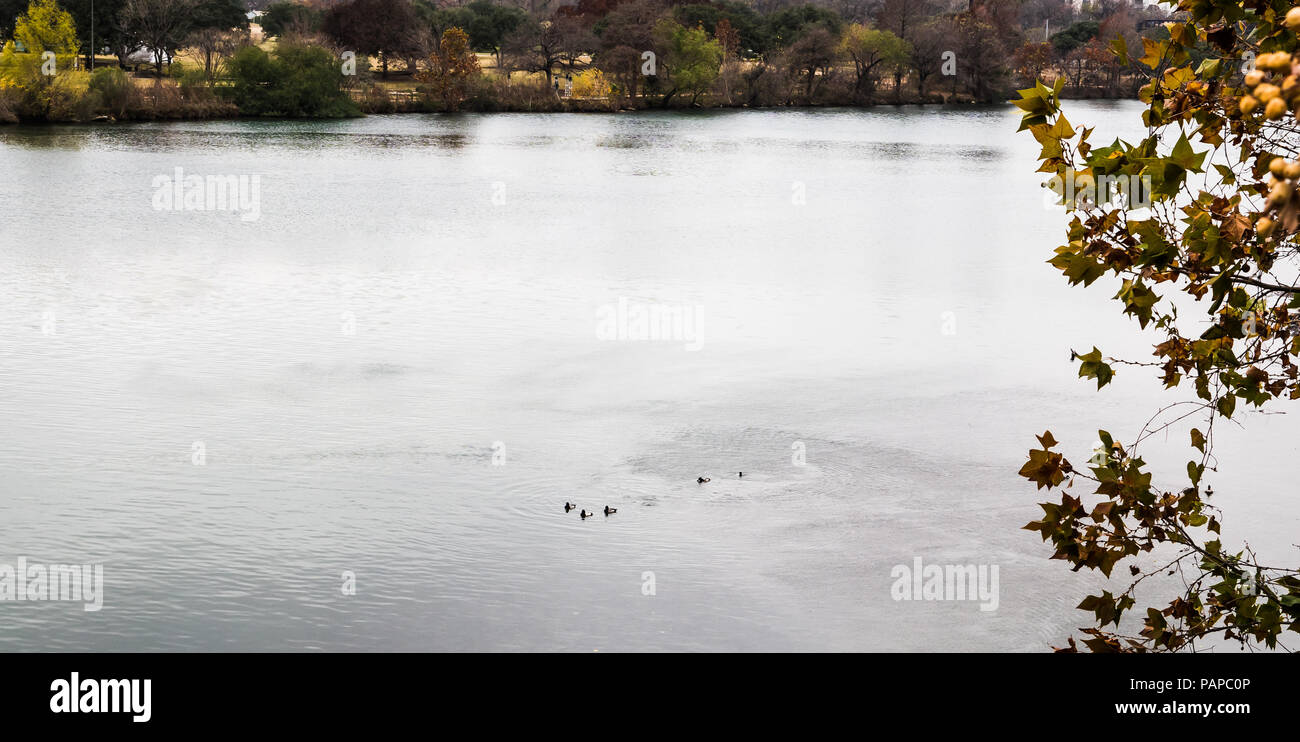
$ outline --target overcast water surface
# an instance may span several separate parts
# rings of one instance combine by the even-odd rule
[[[1024,526],[1044,497],[1015,475],[1035,434],[1049,428],[1076,451],[1090,447],[1100,426],[1131,436],[1164,399],[1153,376],[1125,368],[1105,394],[1077,378],[1070,348],[1147,357],[1151,341],[1120,315],[1109,284],[1074,290],[1045,261],[1064,235],[1064,214],[1045,207],[1032,142],[1010,107],[571,115],[380,116],[335,122],[237,121],[0,129],[0,562],[102,563],[105,605],[0,602],[0,650],[1044,650],[1087,622],[1073,607],[1097,579],[1069,572]],[[922,563],[998,566],[996,611],[975,601],[894,601],[891,569]],[[257,177],[256,212],[155,210],[157,182],[182,174]],[[1288,492],[1254,497],[1240,520],[1262,548],[1286,549],[1296,526]],[[1100,142],[1141,135],[1138,103],[1075,103],[1066,110]],[[668,338],[639,340],[638,312],[677,313]],[[1236,470],[1237,484],[1284,481],[1286,460]],[[1169,442],[1171,472],[1187,459],[1183,432]],[[1276,435],[1294,455],[1294,429],[1269,419]],[[619,510],[584,521],[562,506]],[[1233,479],[1217,485],[1232,505]]]

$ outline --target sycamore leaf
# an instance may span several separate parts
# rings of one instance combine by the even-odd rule
[[[1176,144],[1167,160],[1176,164],[1188,171],[1199,173],[1203,172],[1202,164],[1208,152],[1196,153],[1193,149],[1184,132]]]
[[[1082,361],[1078,374],[1079,378],[1093,378],[1097,380],[1098,390],[1109,383],[1113,376],[1113,369],[1102,360],[1101,352],[1095,346],[1090,353],[1079,355],[1078,360]]]
[[[1152,69],[1158,68],[1167,46],[1167,42],[1160,41],[1147,37],[1143,37],[1144,55],[1138,60],[1143,64]]]
[[[1229,394],[1222,397],[1216,402],[1216,406],[1219,412],[1226,418],[1231,418],[1235,409],[1236,401],[1236,396]]]

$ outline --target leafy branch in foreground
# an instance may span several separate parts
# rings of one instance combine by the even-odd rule
[[[1300,397],[1296,358],[1300,353],[1300,192],[1300,55],[1297,51],[1300,7],[1263,0],[1181,0],[1187,21],[1168,24],[1168,40],[1145,39],[1141,62],[1154,71],[1141,93],[1148,136],[1134,145],[1120,140],[1100,147],[1089,144],[1090,128],[1076,130],[1060,110],[1059,87],[1037,86],[1021,91],[1022,126],[1042,145],[1039,172],[1049,173],[1071,218],[1067,241],[1049,262],[1073,285],[1089,285],[1110,273],[1122,282],[1115,298],[1143,330],[1155,333],[1154,362],[1108,359],[1098,348],[1079,356],[1079,375],[1106,387],[1119,365],[1155,368],[1166,388],[1190,388],[1196,398],[1160,410],[1126,447],[1101,430],[1102,447],[1081,472],[1064,457],[1050,431],[1043,434],[1019,473],[1042,489],[1059,490],[1061,501],[1041,503],[1044,517],[1025,526],[1053,544],[1055,558],[1110,575],[1125,560],[1132,581],[1124,592],[1087,596],[1078,607],[1094,615],[1082,644],[1094,652],[1192,651],[1209,639],[1237,640],[1245,647],[1285,647],[1284,632],[1300,632],[1300,570],[1262,564],[1249,547],[1229,552],[1220,541],[1220,513],[1208,502],[1214,491],[1202,479],[1219,464],[1213,454],[1215,424],[1251,408],[1275,407]],[[1194,454],[1185,467],[1189,486],[1159,487],[1138,452],[1145,439],[1190,418],[1199,419],[1188,435]],[[1146,607],[1143,627],[1135,637],[1119,634],[1121,617],[1138,606],[1138,586],[1153,575],[1179,576],[1182,589],[1167,605]],[[1190,305],[1206,312],[1193,331],[1179,321],[1177,304]],[[1144,571],[1133,557],[1159,549],[1165,563]],[[1113,49],[1125,64],[1128,52],[1121,40]],[[1193,69],[1190,57],[1212,53]],[[1064,652],[1079,651],[1070,637]]]

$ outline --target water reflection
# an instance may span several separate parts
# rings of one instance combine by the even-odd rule
[[[1016,134],[1016,111],[1005,107],[559,115],[382,116],[333,122],[236,121],[0,129],[0,231],[0,426],[0,557],[105,564],[106,607],[92,618],[60,604],[0,604],[0,649],[111,649],[1039,649],[1071,629],[1083,575],[1068,580],[1020,530],[1037,500],[1013,477],[1031,433],[1063,420],[1055,435],[1092,436],[1097,420],[1146,419],[1149,385],[1100,397],[1078,385],[1064,350],[1081,337],[1135,357],[1150,348],[1095,295],[1066,291],[1045,261],[1062,230],[1061,214],[1043,208],[1032,138]],[[927,560],[1002,564],[1000,610],[889,599],[890,568],[921,554]],[[261,218],[250,225],[234,214],[154,211],[149,180],[178,166],[197,173],[261,173]],[[702,308],[702,346],[598,339],[598,311],[621,301]],[[1141,135],[1136,104],[1077,104],[1101,137]],[[565,500],[620,512],[584,522],[562,512]],[[356,597],[338,592],[344,570],[359,576]],[[658,594],[642,594],[644,573],[656,574]]]

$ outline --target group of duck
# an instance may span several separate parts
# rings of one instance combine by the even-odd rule
[[[584,509],[580,509],[580,518],[584,520],[595,515],[595,512],[589,512]],[[579,509],[578,506],[566,501],[564,505],[564,509],[567,514],[574,509]],[[607,505],[603,510],[605,516],[609,516],[618,512],[616,508],[612,508]],[[702,484],[710,482],[711,478],[701,476],[697,478],[697,484]],[[738,478],[743,478],[743,472],[738,472]]]
[[[596,513],[592,512],[588,512],[584,509],[581,509],[580,513],[580,517],[584,520],[589,517],[593,517]],[[575,505],[566,501],[564,508],[566,513],[579,508]],[[617,509],[605,506],[603,513],[607,516],[617,513]]]

